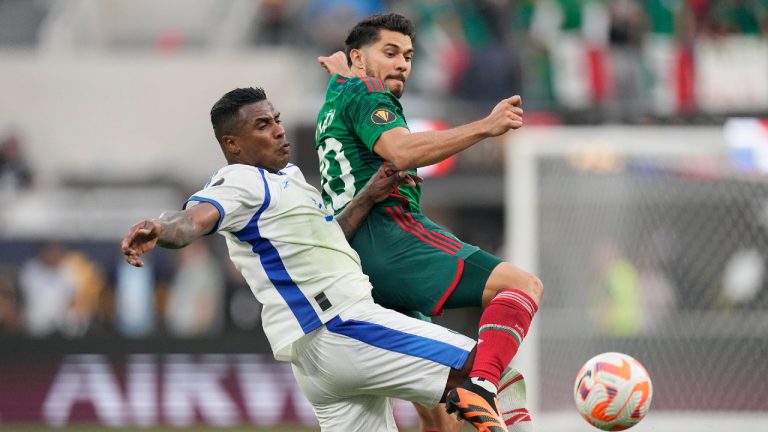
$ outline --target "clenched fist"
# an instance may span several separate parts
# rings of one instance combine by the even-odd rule
[[[512,129],[517,129],[523,126],[523,110],[521,106],[522,102],[520,95],[516,95],[501,101],[495,106],[490,114],[486,118],[482,120],[486,128],[488,136],[498,136],[503,134]]]

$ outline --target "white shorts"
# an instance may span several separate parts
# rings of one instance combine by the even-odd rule
[[[451,367],[461,370],[475,344],[474,340],[440,326],[408,317],[375,304],[371,299],[365,299],[345,310],[323,326],[293,343],[293,372],[301,389],[313,407],[322,430],[328,432],[342,432],[359,431],[364,432],[397,431],[393,415],[391,398],[413,401],[429,407],[435,406],[442,397]]]

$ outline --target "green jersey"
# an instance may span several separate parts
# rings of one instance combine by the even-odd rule
[[[324,103],[318,115],[315,139],[315,145],[318,152],[321,175],[321,191],[324,202],[335,214],[339,214],[375,173],[385,160],[373,151],[374,145],[383,132],[398,127],[408,128],[400,102],[385,86],[380,80],[373,78],[348,78],[337,74],[330,79]],[[420,212],[420,184],[413,187],[402,185],[389,196],[388,200],[408,201],[412,212]]]

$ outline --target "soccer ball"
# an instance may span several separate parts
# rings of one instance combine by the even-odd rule
[[[586,362],[577,375],[574,387],[574,398],[578,411],[587,422],[602,430],[615,431],[628,429],[642,420],[647,413],[652,399],[652,384],[646,369],[635,359],[625,354],[612,352],[597,355]]]

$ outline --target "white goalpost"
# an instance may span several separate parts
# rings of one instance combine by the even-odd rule
[[[649,414],[633,431],[677,432],[682,431],[768,431],[768,236],[768,175],[743,167],[750,154],[736,154],[727,146],[721,127],[649,127],[603,126],[527,128],[511,135],[506,150],[505,243],[509,261],[541,277],[545,288],[541,309],[514,363],[526,376],[529,404],[537,431],[568,432],[592,430],[576,411],[571,390],[577,371],[587,359],[601,352],[616,351],[630,354],[645,365],[653,379],[654,392]]]

